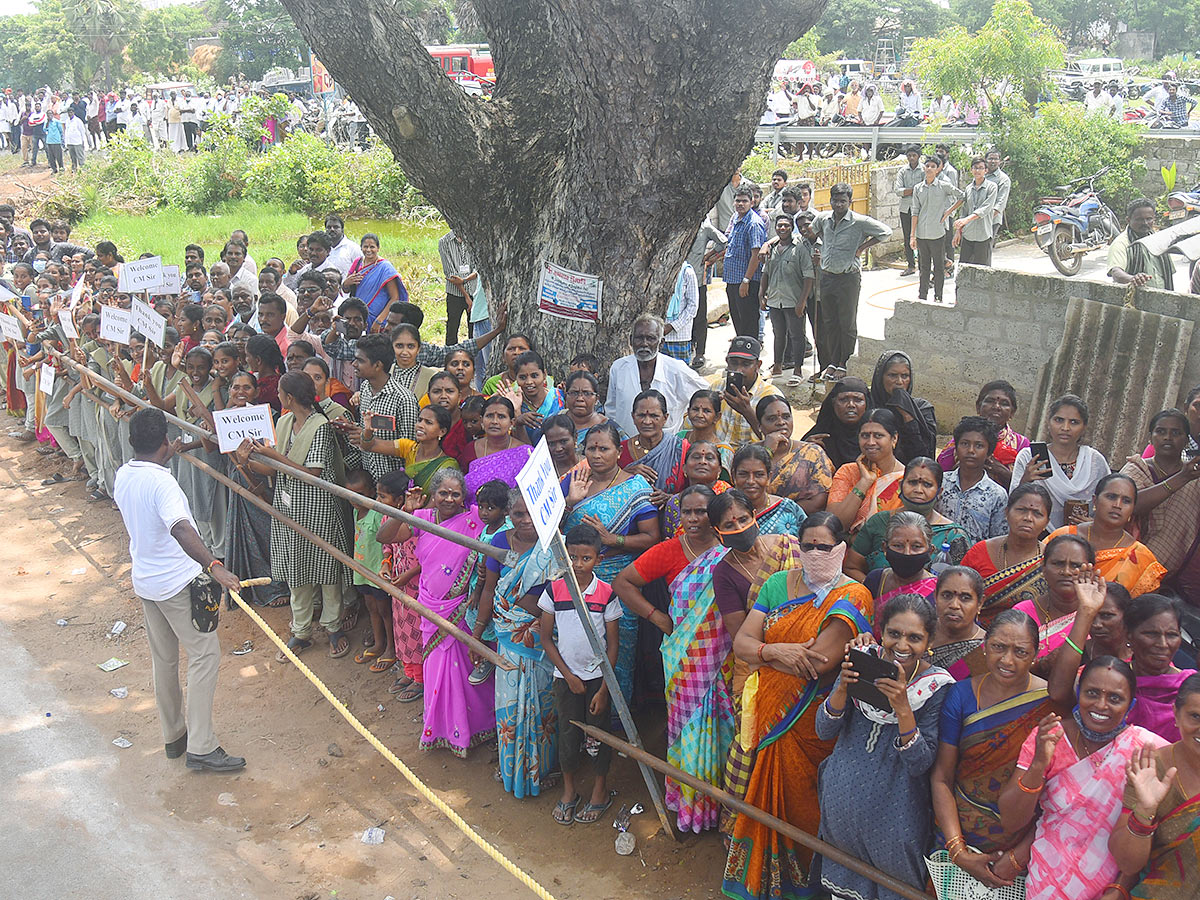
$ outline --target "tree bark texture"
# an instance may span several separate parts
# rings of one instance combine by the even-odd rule
[[[575,353],[588,350],[607,361],[627,353],[631,320],[646,310],[662,315],[680,266],[701,221],[751,147],[774,65],[787,43],[813,25],[826,0],[473,0],[496,63],[497,84],[491,101],[469,97],[440,71],[402,15],[386,0],[282,0],[317,55],[352,96],[413,181],[469,246],[493,304],[501,297],[509,302],[510,330],[531,333],[554,373]],[[605,286],[599,325],[550,317],[537,310],[538,276],[545,261],[602,277]]]

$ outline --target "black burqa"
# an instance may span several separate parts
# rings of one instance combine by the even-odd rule
[[[868,412],[872,407],[870,387],[861,379],[856,377],[846,377],[835,383],[823,401],[815,420],[814,427],[804,436],[803,440],[811,440],[813,435],[828,435],[823,441],[824,449],[835,469],[841,466],[855,461],[861,454],[858,441],[859,425],[842,422],[836,415],[835,398],[842,392],[862,393],[866,399]]]
[[[906,353],[896,350],[888,350],[881,355],[874,369],[870,392],[871,407],[888,408],[896,414],[900,424],[899,442],[894,455],[903,464],[917,457],[936,457],[937,425],[934,406],[924,399],[912,396],[915,386],[915,373],[911,359]],[[902,361],[908,366],[910,374],[909,390],[896,389],[889,396],[884,387],[883,380],[885,371],[896,361]]]

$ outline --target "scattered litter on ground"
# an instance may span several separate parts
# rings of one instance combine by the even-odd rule
[[[125,631],[128,626],[124,621],[118,620],[113,625],[109,633],[110,637],[120,636]]]
[[[238,656],[245,655],[253,651],[254,647],[252,640],[247,639],[242,645],[241,647],[232,651],[232,655],[236,655]]]
[[[370,845],[378,845],[383,843],[385,833],[382,828],[372,827],[365,830],[362,835],[362,843]]]
[[[294,822],[287,826],[289,830],[293,829],[304,823],[306,821],[311,817],[309,813],[305,813],[302,817]]]
[[[133,746],[132,742],[123,737],[118,737],[111,742],[120,749],[127,749]]]
[[[116,670],[129,664],[128,661],[114,657],[101,663],[97,664],[102,671],[111,672]]]
[[[61,627],[66,626],[70,623],[65,619],[61,618],[56,621],[56,625]]]
[[[128,689],[124,686],[111,689],[109,693],[114,697],[118,699],[124,699],[128,697]]]
[[[327,749],[327,752],[329,756],[337,758],[342,758],[344,755],[343,751],[337,743],[330,743]]]
[[[232,793],[228,792],[223,792],[218,795],[217,800],[218,804],[224,806],[236,806],[238,805]]]

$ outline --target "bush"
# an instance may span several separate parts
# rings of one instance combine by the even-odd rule
[[[1041,106],[1035,118],[1022,111],[1006,110],[991,130],[991,137],[1006,159],[1005,170],[1012,180],[1008,220],[1019,231],[1031,220],[1033,207],[1038,198],[1055,193],[1054,188],[1107,167],[1112,169],[1096,183],[1101,197],[1122,220],[1125,206],[1139,194],[1136,186],[1146,169],[1141,155],[1142,127],[1104,117],[1086,116],[1080,104],[1051,103]]]

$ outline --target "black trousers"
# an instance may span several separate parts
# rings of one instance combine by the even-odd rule
[[[915,268],[915,263],[914,252],[910,246],[910,242],[912,230],[912,219],[911,212],[899,212],[902,229],[905,257],[908,269]]]
[[[799,368],[803,363],[806,342],[805,329],[805,319],[803,315],[797,315],[794,306],[780,308],[769,307],[768,311],[773,333],[774,352],[773,361],[775,365],[784,369],[791,368]],[[796,348],[799,348],[799,358],[796,360]]]
[[[59,143],[46,143],[45,147],[48,165],[53,173],[57,173],[64,168],[63,153],[63,144]]]
[[[188,150],[195,150],[197,141],[197,137],[199,128],[198,123],[194,122],[182,122]]]
[[[943,294],[945,271],[944,239],[940,237],[932,239],[917,238],[919,273],[919,299],[926,299],[929,291],[931,270],[935,300],[940,302]]]
[[[447,293],[446,297],[447,311],[446,336],[446,347],[458,343],[458,333],[461,321],[467,313],[469,308],[467,301],[463,296],[458,296]]]
[[[705,357],[708,327],[707,314],[707,300],[708,286],[705,282],[705,271],[696,272],[698,281],[698,306],[696,314],[693,320],[692,339],[695,358]]]
[[[948,263],[953,263],[955,254],[953,244],[954,226],[953,228],[954,217],[950,217],[947,221],[948,228],[944,238],[944,258]]]
[[[732,322],[737,336],[749,336],[757,339],[759,334],[759,281],[753,280],[746,286],[748,289],[746,298],[740,296],[741,281],[735,284],[726,284],[726,293]]]
[[[14,123],[11,128],[10,133],[12,147],[11,154],[16,154],[20,152],[21,138],[21,127],[18,123]]]
[[[974,241],[963,239],[960,245],[960,263],[991,266],[993,245],[992,240]]]
[[[819,365],[822,370],[830,365],[844,367],[854,351],[857,340],[857,310],[861,287],[861,271],[856,270],[846,273],[822,272],[821,277],[821,294],[817,309],[817,323],[815,333]]]

